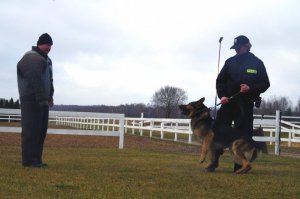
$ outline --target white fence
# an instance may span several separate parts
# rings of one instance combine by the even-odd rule
[[[275,141],[276,125],[280,126],[279,133],[280,131],[280,141],[283,142],[287,142],[289,147],[290,147],[292,143],[299,143],[300,141],[300,124],[300,117],[288,116],[282,116],[280,120],[276,122],[276,116],[272,115],[254,115],[254,127],[259,127],[259,126],[263,127],[263,128],[265,132],[269,132],[269,139],[264,138],[264,141],[270,142],[271,145],[273,141],[274,143]]]
[[[55,123],[57,125],[62,125],[67,126],[74,127],[74,129],[48,129],[48,133],[57,134],[87,135],[112,136],[119,136],[119,147],[121,150],[124,146],[124,114],[97,113],[86,112],[56,111],[49,111],[49,122]],[[4,120],[10,122],[17,121],[21,120],[20,109],[0,109],[0,121]],[[20,128],[16,128],[0,127],[0,132],[6,132],[4,131],[15,132],[20,132],[21,130]],[[100,130],[100,125],[102,126]],[[109,122],[114,121],[111,123]]]
[[[164,139],[166,133],[170,133],[174,134],[174,141],[178,141],[178,136],[179,134],[186,135],[188,138],[188,143],[192,143],[192,133],[190,125],[190,119],[169,119],[147,118],[130,118],[126,117],[125,120],[125,133],[130,133],[134,134],[136,129],[142,137],[144,134],[144,130],[148,131],[149,133],[149,137],[153,137],[153,133],[157,131],[160,135],[160,139]]]
[[[124,114],[106,114],[98,113],[76,112],[50,111],[49,121],[54,122],[59,125],[71,126],[73,128],[98,132],[104,135],[116,135],[114,132],[119,130],[120,142],[119,146],[123,145],[124,140],[121,141],[124,137],[124,127],[125,129],[125,133],[130,133],[135,134],[137,130],[141,136],[148,135],[152,138],[158,132],[160,139],[165,139],[166,134],[170,140],[170,135],[174,141],[178,141],[184,139],[189,143],[192,143],[192,133],[189,119],[172,119],[142,118],[124,118]],[[269,142],[270,144],[275,143],[275,153],[279,154],[279,146],[280,142],[287,142],[289,147],[294,142],[300,143],[300,124],[299,126],[300,117],[281,117],[286,120],[280,119],[280,115],[277,115],[277,122],[276,120],[276,116],[268,115],[260,116],[262,115],[254,115],[254,127],[261,126],[265,132],[268,132],[268,136],[260,137],[254,137],[255,140]],[[0,120],[5,119],[9,121],[16,121],[20,120],[20,115],[19,111],[10,109],[0,109]]]

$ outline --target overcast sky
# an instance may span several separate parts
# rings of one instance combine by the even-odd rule
[[[217,74],[217,67],[219,43],[219,38],[223,35],[220,69],[226,59],[235,54],[234,50],[229,49],[235,37],[242,34],[248,36],[253,46],[251,50],[258,57],[263,60],[270,78],[271,88],[262,96],[267,99],[273,96],[288,96],[294,103],[300,98],[300,0],[294,0],[218,0],[98,0],[0,0],[0,11],[0,97],[18,99],[16,71],[16,65],[25,52],[35,45],[40,35],[46,32],[52,36],[54,44],[49,55],[53,62],[55,94],[54,98],[56,104],[71,104],[86,105],[95,104],[116,105],[130,103],[149,103],[153,94],[161,87],[168,85],[182,88],[187,92],[189,101],[196,100],[202,97],[206,97],[206,105],[214,105],[215,81]]]

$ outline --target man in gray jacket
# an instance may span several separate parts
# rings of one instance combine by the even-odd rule
[[[46,136],[48,125],[49,107],[53,106],[53,95],[54,91],[53,82],[52,64],[51,60],[48,56],[49,53],[53,44],[52,39],[49,34],[45,33],[38,38],[37,46],[33,46],[31,51],[28,51],[17,64],[17,74],[19,94],[21,105],[22,127],[21,141],[22,149],[22,165],[25,167],[41,168],[42,167],[47,166],[42,160],[43,147]]]

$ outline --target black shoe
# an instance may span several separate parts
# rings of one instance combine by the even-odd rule
[[[241,165],[234,163],[234,172],[235,172],[241,168],[242,168],[242,165]]]
[[[219,163],[217,162],[219,161],[215,161],[207,167],[206,166],[205,171],[210,172],[214,172],[216,168],[217,168]]]
[[[29,165],[25,164],[26,165],[22,165],[25,167],[32,168],[41,168],[44,166],[41,164],[33,164]]]
[[[49,164],[43,163],[41,163],[42,167],[47,167],[48,165]]]

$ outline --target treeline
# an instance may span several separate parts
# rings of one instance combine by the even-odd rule
[[[275,115],[276,110],[280,110],[282,111],[282,115],[289,116],[300,116],[300,97],[298,100],[296,104],[294,106],[291,101],[288,97],[278,97],[274,96],[268,99],[263,99],[261,104],[260,108],[256,109],[254,109],[254,113],[258,114]]]
[[[7,108],[14,109],[18,109],[20,108],[20,104],[18,98],[16,101],[12,100],[14,99],[12,98],[9,100],[2,98],[0,98],[0,108]]]
[[[128,104],[116,106],[98,105],[87,106],[69,105],[56,105],[50,110],[63,111],[69,111],[88,112],[92,112],[113,113],[121,113],[125,114],[126,117],[141,117],[141,112],[145,118],[164,118],[165,116],[165,110],[164,108],[154,107],[150,105],[146,105],[142,103],[137,103],[139,104]],[[182,118],[181,112],[179,110],[173,110],[171,114],[171,118]]]
[[[124,113],[126,117],[141,117],[141,113],[143,113],[145,118],[165,118],[165,109],[163,108],[155,107],[151,105],[146,105],[142,103],[137,104],[128,104],[116,106],[97,105],[91,106],[66,105],[55,105],[51,110],[67,111],[71,111],[94,112],[117,113]],[[297,103],[294,107],[291,101],[288,97],[272,97],[268,99],[263,99],[260,108],[255,108],[254,113],[256,114],[275,115],[276,110],[282,110],[282,115],[289,116],[300,116],[300,98]],[[172,110],[170,118],[185,118],[181,113],[180,109]]]
[[[142,112],[145,118],[165,118],[166,111],[165,108],[161,107],[154,106],[150,104],[136,103],[138,104],[126,104],[117,106],[99,105],[88,105],[84,106],[74,105],[56,105],[50,110],[65,111],[92,112],[115,113],[123,113],[127,117],[141,117]],[[282,110],[282,115],[289,116],[300,116],[300,97],[296,104],[293,105],[291,101],[288,97],[272,97],[268,99],[263,99],[260,108],[255,108],[253,113],[258,114],[275,115],[276,110]],[[20,106],[19,100],[14,101],[13,97],[9,100],[0,98],[0,108],[9,108],[18,109]],[[171,113],[170,118],[184,118],[179,109],[175,108]]]

